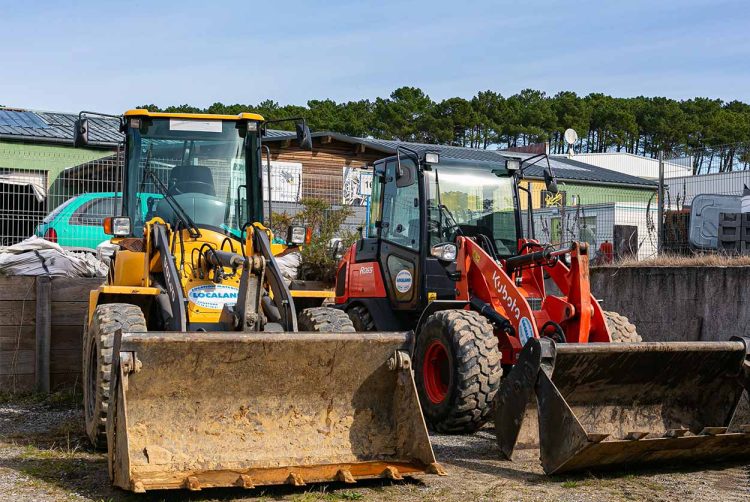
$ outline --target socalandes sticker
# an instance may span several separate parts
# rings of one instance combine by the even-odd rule
[[[407,270],[402,270],[397,273],[395,280],[395,286],[397,290],[401,293],[405,293],[409,291],[412,287],[412,274]]]
[[[525,345],[528,341],[530,339],[534,337],[533,328],[530,320],[526,317],[522,317],[519,323],[519,327],[518,331],[520,340],[522,345]]]
[[[238,289],[233,287],[222,285],[203,285],[189,289],[188,296],[189,301],[201,307],[220,310],[225,305],[233,305],[237,303],[238,295]]]

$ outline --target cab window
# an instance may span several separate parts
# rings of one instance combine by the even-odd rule
[[[396,183],[397,169],[397,160],[387,162],[385,171],[386,183],[383,191],[382,206],[382,238],[396,244],[418,251],[420,246],[419,184],[415,182],[408,186],[398,187]],[[413,161],[401,158],[402,167],[407,164],[413,165]]]

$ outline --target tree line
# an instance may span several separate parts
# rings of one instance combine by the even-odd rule
[[[575,146],[576,152],[622,152],[655,157],[662,151],[667,157],[691,157],[695,173],[750,169],[750,105],[742,102],[705,98],[678,100],[662,97],[618,98],[595,92],[582,97],[572,91],[562,91],[550,96],[543,91],[528,89],[507,97],[490,90],[479,92],[469,100],[457,96],[435,102],[420,88],[402,87],[393,91],[388,98],[342,102],[327,99],[307,101],[306,106],[280,104],[272,99],[255,104],[225,104],[218,102],[204,108],[187,105],[160,107],[152,104],[141,106],[154,111],[233,114],[252,109],[268,119],[305,117],[312,130],[327,130],[355,136],[480,148],[503,148],[523,146],[533,143],[549,142],[551,153],[565,153],[568,148],[562,133],[569,127],[577,131],[580,140]]]

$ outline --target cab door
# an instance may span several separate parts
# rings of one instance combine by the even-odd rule
[[[397,310],[413,310],[418,308],[420,287],[420,254],[422,234],[421,222],[423,221],[420,204],[420,196],[421,184],[416,165],[412,159],[401,156],[386,160],[385,166],[381,213],[381,218],[377,224],[380,232],[380,246],[378,258],[384,277],[384,281],[392,307]]]

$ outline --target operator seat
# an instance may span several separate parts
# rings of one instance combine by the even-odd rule
[[[175,195],[187,193],[197,193],[212,196],[216,196],[214,182],[211,170],[208,167],[196,165],[180,165],[173,168],[170,174],[168,185],[168,194]]]
[[[225,222],[227,205],[217,198],[212,172],[208,167],[195,165],[180,165],[173,168],[169,176],[167,194],[172,196],[179,205],[196,224],[220,227]],[[176,225],[179,219],[166,199],[159,199],[155,213],[171,225]]]

